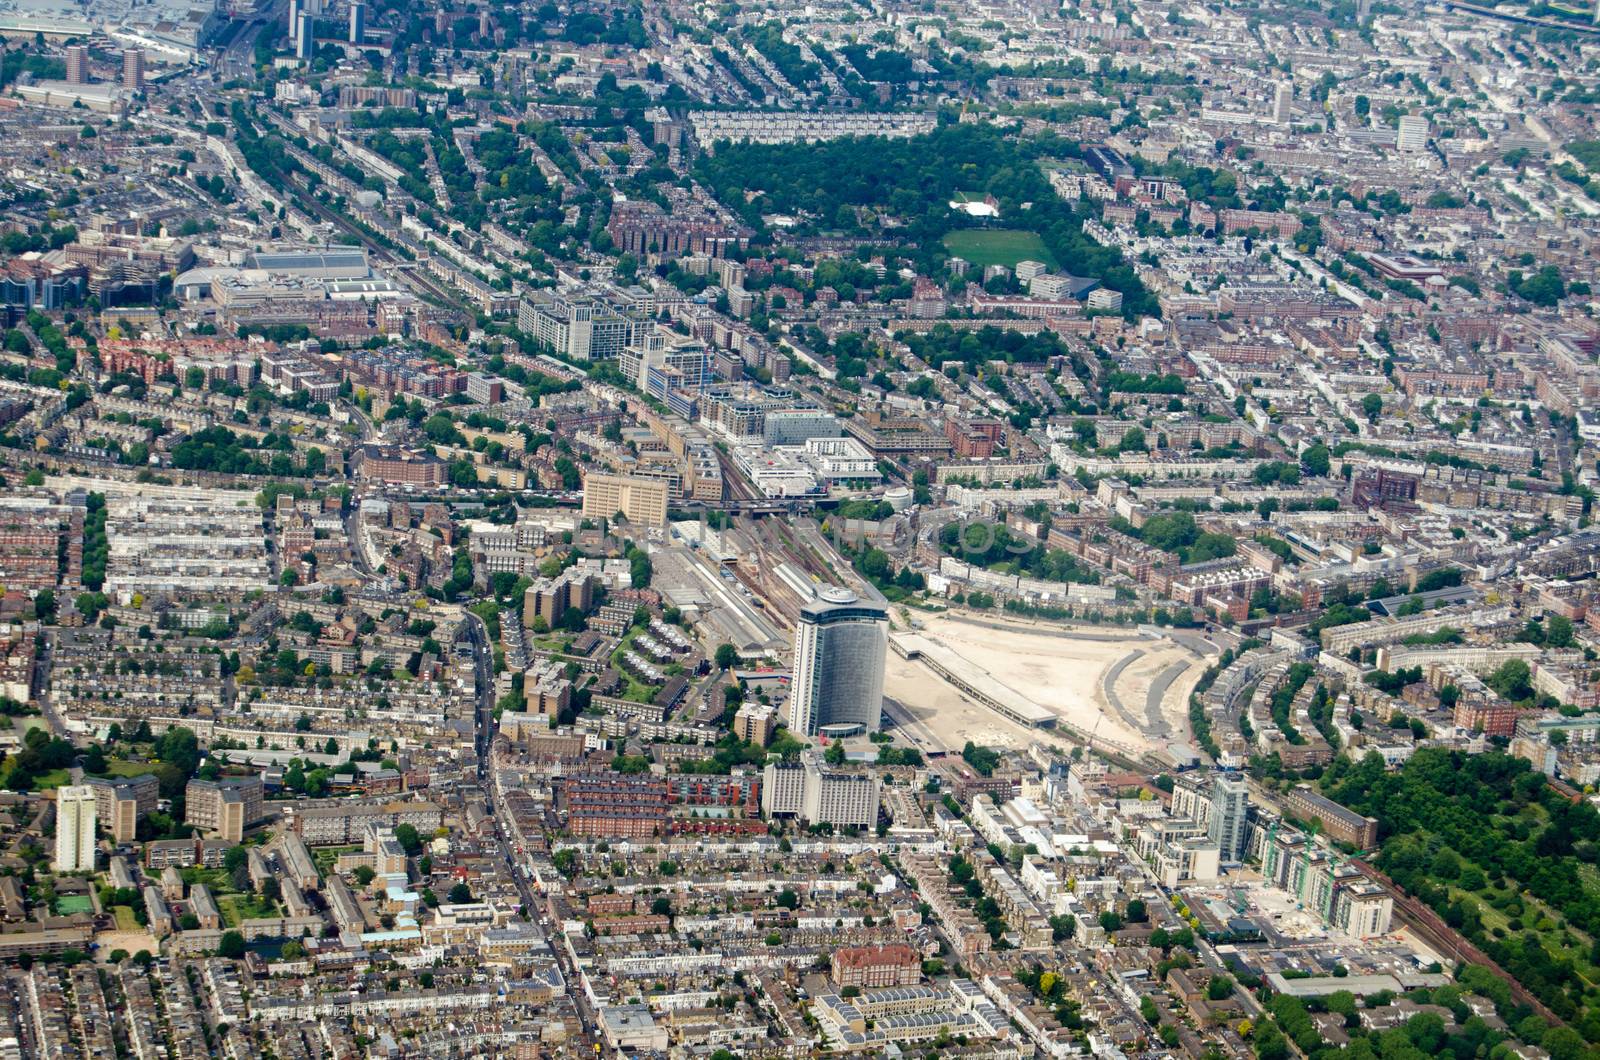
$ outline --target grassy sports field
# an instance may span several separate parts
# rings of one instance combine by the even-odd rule
[[[962,258],[979,268],[991,265],[1002,265],[1012,269],[1019,261],[1030,260],[1040,261],[1054,268],[1059,265],[1050,254],[1037,234],[1029,231],[1005,229],[970,229],[952,232],[946,235],[943,242],[951,254]]]

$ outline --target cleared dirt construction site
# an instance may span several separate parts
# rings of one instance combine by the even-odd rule
[[[1187,697],[1208,662],[1188,646],[1132,630],[1014,623],[998,618],[945,614],[919,617],[917,629],[900,634],[903,644],[925,649],[927,657],[911,659],[890,651],[885,686],[889,714],[905,736],[929,749],[958,751],[968,741],[999,747],[1023,748],[1051,731],[1024,724],[1024,717],[1055,717],[1058,737],[1074,743],[1073,730],[1126,754],[1152,753],[1188,739]],[[981,686],[1005,707],[990,706],[948,678],[951,670],[964,680]]]

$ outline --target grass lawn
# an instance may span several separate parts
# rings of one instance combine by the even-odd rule
[[[1031,231],[1003,229],[967,229],[948,233],[943,242],[952,255],[959,256],[978,268],[994,265],[1002,265],[1013,269],[1018,262],[1025,260],[1041,261],[1055,269],[1058,265],[1037,234]]]
[[[1451,886],[1449,889],[1453,899],[1468,901],[1476,905],[1480,919],[1486,931],[1492,933],[1497,928],[1505,931],[1510,918],[1504,913],[1490,905],[1483,895],[1465,891],[1458,887]]]
[[[206,885],[214,896],[237,892],[230,874],[222,868],[207,868],[192,866],[178,870],[187,885],[191,886],[198,883]]]
[[[58,897],[54,902],[57,915],[66,916],[82,913],[93,913],[93,900],[87,896],[71,895]]]
[[[624,672],[623,676],[625,683],[621,698],[641,704],[647,704],[652,703],[661,686],[643,684],[630,675]]]
[[[143,930],[139,924],[131,907],[125,905],[113,906],[114,914],[118,931],[131,933]]]
[[[1574,972],[1586,983],[1592,985],[1600,978],[1600,970],[1584,959],[1591,941],[1585,932],[1569,924],[1561,928],[1550,926],[1538,928],[1534,925],[1547,918],[1551,925],[1561,922],[1560,914],[1525,892],[1516,891],[1523,903],[1523,912],[1519,918],[1523,925],[1522,932],[1534,934],[1552,955],[1567,955],[1572,960]],[[1519,933],[1510,927],[1510,917],[1504,912],[1491,906],[1484,895],[1474,894],[1453,886],[1449,890],[1453,898],[1475,904],[1485,931],[1492,935],[1497,929],[1508,935]],[[1587,890],[1594,880],[1593,867],[1585,865],[1579,869]],[[1568,946],[1562,941],[1565,933],[1580,941],[1578,946]],[[1503,899],[1507,892],[1490,889],[1490,896]]]
[[[318,847],[313,850],[312,854],[315,866],[320,874],[325,877],[333,873],[336,862],[339,856],[346,853],[358,852],[362,850],[362,845],[354,845]]]
[[[36,774],[29,790],[37,792],[55,789],[68,783],[71,774],[65,769],[59,769]],[[0,779],[0,787],[9,786],[11,770],[9,766],[0,770],[3,775]]]
[[[237,927],[242,920],[271,918],[279,915],[276,906],[257,895],[230,895],[217,899],[217,905],[228,927]]]
[[[620,698],[644,704],[650,703],[662,686],[643,682],[624,669],[621,662],[625,652],[631,649],[635,639],[643,630],[638,627],[632,627],[624,636],[612,655],[612,665],[623,678],[624,686]]]

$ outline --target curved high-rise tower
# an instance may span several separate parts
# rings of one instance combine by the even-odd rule
[[[816,598],[802,607],[795,637],[793,676],[789,705],[789,728],[797,735],[813,736],[834,726],[859,727],[872,732],[880,728],[887,643],[888,610],[881,604],[863,601],[847,589],[832,587],[822,589]]]

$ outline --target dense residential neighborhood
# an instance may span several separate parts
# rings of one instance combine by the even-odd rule
[[[672,1057],[1092,1057],[1096,1060],[1593,1060],[1600,1055],[1600,431],[1600,5],[1452,0],[687,3],[682,0],[0,0],[0,1058]]]

